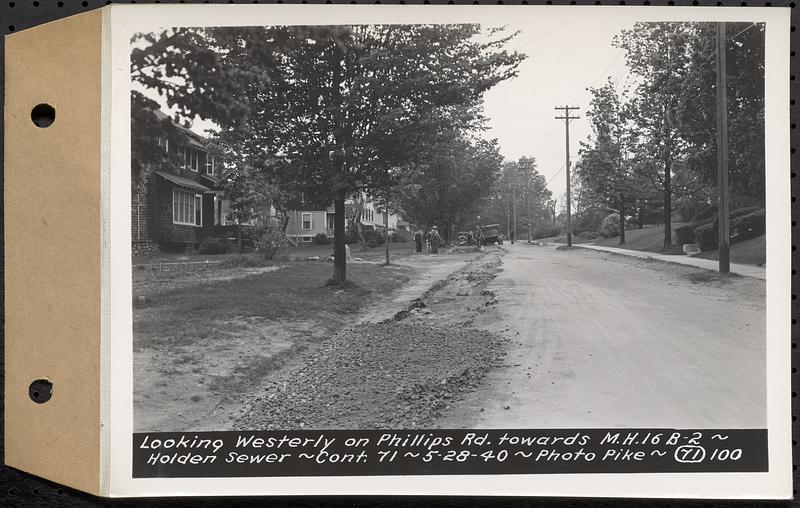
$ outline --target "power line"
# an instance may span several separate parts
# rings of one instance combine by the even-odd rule
[[[569,24],[569,22],[565,22],[552,28],[541,34],[540,34],[513,48],[511,51],[515,51],[555,31],[563,27],[564,26]]]
[[[730,37],[725,39],[725,43],[729,42],[751,29],[759,24],[758,22],[752,22],[749,26]],[[703,66],[706,64],[713,59],[716,54],[716,49],[710,53],[703,62]]]
[[[592,83],[592,86],[595,86],[604,76],[608,71],[614,64],[618,59],[623,52],[625,48],[620,48],[620,49],[608,65]]]
[[[549,185],[561,172],[564,168],[566,164],[566,162],[564,162],[554,175],[547,181],[545,186],[549,188]]]

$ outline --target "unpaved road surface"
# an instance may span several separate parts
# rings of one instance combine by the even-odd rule
[[[567,250],[519,244],[504,246],[503,269],[486,287],[499,302],[475,324],[488,331],[503,334],[512,341],[504,365],[488,373],[477,390],[445,412],[435,425],[440,428],[663,427],[758,428],[766,426],[765,299],[764,281],[738,277],[721,280],[711,272],[675,265],[577,249]]]

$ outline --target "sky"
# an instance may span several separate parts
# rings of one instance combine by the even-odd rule
[[[576,17],[516,27],[509,24],[509,30],[520,29],[521,33],[507,46],[529,56],[521,65],[517,77],[502,83],[485,95],[485,113],[489,117],[487,138],[498,138],[501,153],[506,159],[515,160],[523,156],[533,156],[537,161],[539,171],[549,181],[548,186],[560,203],[566,188],[565,161],[565,121],[553,118],[563,115],[563,111],[554,111],[555,106],[578,106],[578,119],[570,122],[570,152],[573,168],[580,141],[585,141],[592,131],[585,115],[591,97],[586,87],[602,85],[609,77],[618,82],[623,82],[627,74],[624,53],[611,45],[612,38],[623,29],[632,27],[631,22],[620,21],[611,17],[599,23],[592,18]]]

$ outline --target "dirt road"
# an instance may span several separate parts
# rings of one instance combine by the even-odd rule
[[[475,326],[512,338],[505,365],[490,372],[475,391],[447,411],[435,424],[441,428],[534,428],[619,426],[634,427],[765,427],[765,281],[743,278],[720,280],[710,271],[583,250],[559,250],[520,243],[504,246],[503,269],[486,287],[494,293],[499,303],[475,321]]]

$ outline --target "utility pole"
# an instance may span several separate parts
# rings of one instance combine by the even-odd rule
[[[558,110],[563,110],[565,116],[556,116],[555,119],[561,119],[565,120],[566,148],[566,162],[565,166],[566,172],[566,199],[567,221],[567,246],[572,246],[571,210],[570,177],[570,163],[569,140],[569,121],[580,117],[576,116],[570,116],[570,110],[576,110],[580,109],[579,107],[566,105],[568,106],[556,107],[553,109]]]
[[[513,200],[513,229],[512,244],[516,240],[517,234],[517,213],[516,190],[515,186],[512,190]]]
[[[510,226],[511,222],[510,221],[510,202],[511,198],[510,195],[507,199],[507,237],[510,241],[510,230],[511,232]]]
[[[726,42],[726,23],[721,21],[717,24],[716,51],[716,97],[718,176],[718,231],[719,235],[718,246],[719,272],[724,275],[730,272],[730,246],[728,193],[729,195],[728,176],[728,131],[727,108]]]

